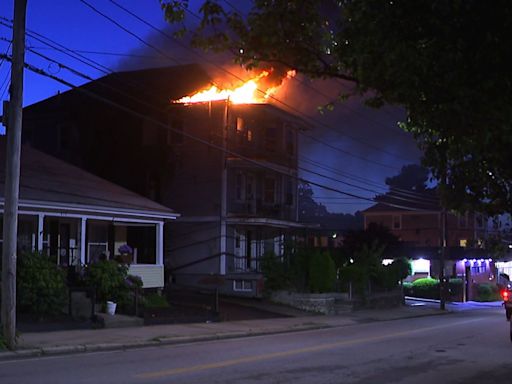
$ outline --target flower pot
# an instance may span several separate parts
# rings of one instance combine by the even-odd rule
[[[116,303],[111,301],[107,301],[107,306],[106,311],[107,309],[107,314],[112,315],[116,314],[115,313],[117,304]]]

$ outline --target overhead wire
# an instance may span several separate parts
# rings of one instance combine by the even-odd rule
[[[396,170],[397,167],[366,158],[355,154],[342,148],[335,146],[320,139],[301,131],[301,135],[311,140],[326,146],[341,153],[378,166]],[[305,114],[300,110],[272,95],[268,98],[282,105],[307,121],[311,123],[332,129],[328,124],[319,121]],[[155,26],[116,2],[113,0],[109,0],[110,2],[151,28],[172,41],[176,42],[175,38],[155,27]],[[233,77],[241,81],[245,81],[241,77],[217,64],[212,62],[196,51],[185,45],[179,45],[186,49],[195,53],[208,61],[213,65]],[[85,0],[79,0],[95,12],[109,21],[111,18],[89,3]],[[143,41],[145,45],[153,49],[153,45]],[[266,92],[258,88],[257,91],[263,94]],[[129,35],[133,35],[133,33],[128,30]],[[188,12],[194,14],[189,9]],[[345,134],[349,139],[351,137]],[[371,146],[372,144],[365,143]]]
[[[355,197],[361,199],[361,197],[359,196]],[[73,86],[71,85],[67,85],[71,87]],[[364,198],[365,199],[371,201],[371,200]],[[339,181],[339,180],[338,179],[338,181]]]

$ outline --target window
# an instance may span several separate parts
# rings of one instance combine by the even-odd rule
[[[293,156],[295,153],[295,135],[293,129],[289,127],[287,127],[285,133],[285,139],[286,151],[288,155]]]
[[[484,226],[484,219],[483,215],[479,214],[477,214],[475,219],[477,228],[483,228]]]
[[[400,215],[396,215],[392,217],[393,225],[393,229],[401,229],[401,217]]]
[[[265,130],[265,150],[266,150],[270,152],[274,152],[277,150],[278,140],[278,131],[276,127],[267,127]]]
[[[467,213],[466,213],[458,216],[459,222],[459,228],[466,228],[467,226]]]
[[[270,177],[265,177],[264,180],[264,189],[263,193],[264,193],[263,199],[264,203],[269,204],[274,204],[275,202],[275,196],[276,190],[275,186],[276,182],[274,178]]]
[[[236,120],[235,127],[236,131],[236,135],[238,144],[247,144],[252,142],[253,140],[253,133],[249,126],[247,125],[245,120],[241,117],[237,117]]]
[[[236,120],[236,129],[237,133],[243,133],[244,131],[244,119],[240,117],[237,117]]]
[[[246,199],[245,190],[245,178],[243,174],[241,173],[237,173],[236,175],[235,190],[235,199],[238,201],[243,201]]]
[[[294,204],[294,187],[293,189],[294,184],[292,180],[290,179],[289,179],[285,181],[285,197],[284,195],[286,205],[291,206]]]
[[[236,291],[252,291],[252,281],[248,280],[234,280],[233,283],[233,290]]]
[[[459,246],[462,247],[467,247],[467,243],[468,243],[467,239],[460,239],[459,242]]]
[[[487,268],[486,269],[486,264],[481,262],[477,262],[479,263],[473,263],[475,264],[471,265],[471,273],[474,274],[480,274],[486,272]]]
[[[249,201],[254,200],[255,196],[254,189],[254,176],[249,174],[250,175],[246,175],[245,180],[245,197],[247,201]]]

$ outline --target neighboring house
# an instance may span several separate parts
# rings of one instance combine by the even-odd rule
[[[398,197],[382,197],[378,203],[363,211],[365,229],[372,223],[385,226],[402,242],[412,262],[413,274],[410,279],[429,276],[440,276],[440,256],[443,239],[443,227],[442,210],[439,199],[434,191],[421,194],[402,195]],[[444,275],[448,277],[458,277],[463,279],[466,283],[465,297],[469,299],[475,294],[474,285],[482,283],[496,283],[496,274],[495,261],[491,257],[489,251],[484,249],[484,242],[488,234],[487,219],[484,215],[468,212],[464,214],[456,214],[449,211],[446,215],[446,250],[444,266]]]
[[[22,148],[18,218],[18,254],[22,257],[23,252],[40,251],[54,258],[56,263],[64,267],[81,265],[96,262],[104,253],[108,259],[119,256],[119,247],[124,244],[130,245],[134,251],[130,262],[129,273],[141,277],[144,288],[160,288],[164,287],[163,240],[164,222],[176,219],[177,213],[150,200],[25,145]],[[0,220],[0,254],[1,254],[4,199],[5,167],[5,137],[0,135]]]
[[[297,132],[305,126],[299,118],[269,104],[235,104],[219,101],[185,105],[171,102],[209,85],[209,78],[199,66],[184,66],[113,74],[35,104],[24,109],[24,139],[39,149],[80,166],[89,171],[179,211],[181,216],[166,233],[166,265],[175,282],[186,285],[215,287],[226,293],[251,296],[261,295],[262,281],[259,262],[265,251],[282,255],[286,238],[294,235],[294,230],[303,227],[298,221],[297,202]],[[89,92],[102,95],[107,101],[91,97]]]

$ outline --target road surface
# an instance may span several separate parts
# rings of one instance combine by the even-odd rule
[[[57,383],[233,383],[253,384],[282,383],[304,384],[319,383],[413,383],[417,384],[466,383],[491,384],[511,382],[512,344],[509,338],[509,326],[500,307],[459,312],[446,315],[361,324],[339,328],[265,336],[120,351],[34,358],[23,360],[0,362],[0,384]]]

